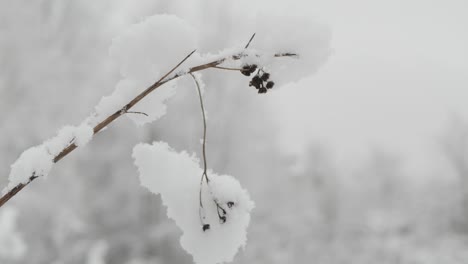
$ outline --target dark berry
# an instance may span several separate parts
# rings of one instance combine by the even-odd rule
[[[256,72],[254,71],[257,69],[257,65],[250,65],[249,69],[250,73]]]
[[[267,92],[267,88],[263,87],[261,87],[258,91],[259,94],[266,93]]]
[[[233,207],[235,203],[231,201],[227,202],[227,204],[228,208],[232,208]]]
[[[250,71],[251,65],[244,65],[242,68],[241,73],[246,76],[250,76],[251,72]]]
[[[270,81],[266,83],[266,88],[270,89],[273,88],[274,84],[274,82],[272,81]]]
[[[250,76],[253,72],[254,73],[257,68],[257,65],[246,65],[242,66],[242,68],[241,73],[246,76]]]
[[[258,89],[261,88],[263,82],[262,82],[261,78],[257,75],[253,77],[250,83],[250,86],[253,86]]]
[[[205,231],[210,229],[210,225],[208,224],[203,224],[203,227],[202,228],[204,232],[205,232]]]
[[[268,73],[264,73],[261,77],[262,80],[266,82],[266,80],[267,82],[270,76],[270,74]]]
[[[226,216],[221,216],[219,217],[220,221],[221,224],[225,223],[227,219]]]
[[[251,75],[250,71],[246,71],[242,70],[241,73],[246,76],[250,76]]]

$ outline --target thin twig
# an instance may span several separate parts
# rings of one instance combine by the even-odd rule
[[[143,112],[135,111],[127,111],[125,113],[129,114],[127,113],[134,114],[141,114],[147,116],[149,115]]]
[[[204,107],[203,100],[201,92],[200,85],[196,77],[195,77],[193,73],[190,73],[190,75],[193,79],[196,85],[198,95],[199,99],[200,105],[203,121],[203,134],[202,149],[203,165],[204,163],[203,172],[200,180],[199,197],[199,216],[202,226],[206,224],[204,220],[204,216],[205,214],[203,204],[202,195],[203,183],[203,179],[204,177],[208,186],[209,182],[209,179],[207,175],[207,171],[206,146],[206,133],[207,129],[206,122],[206,117]]]
[[[151,86],[144,91],[119,110],[114,113],[98,124],[93,128],[93,134],[96,134],[116,119],[123,114],[122,111],[124,108],[124,113],[128,111],[132,107],[142,99],[154,90],[166,82],[168,82],[163,80],[171,74],[184,62],[197,50],[193,50],[173,68]],[[0,198],[0,208],[26,186],[30,184],[34,180],[39,176],[33,174],[26,183],[21,183],[16,186]],[[56,163],[77,148],[77,144],[71,144],[62,150],[58,155],[54,157],[53,162]]]
[[[150,93],[159,87],[170,81],[185,75],[188,74],[216,67],[228,59],[238,60],[247,55],[242,52],[226,57],[190,68],[190,69],[184,72],[172,73],[196,51],[194,50],[188,55],[172,69],[156,82],[124,106],[98,124],[93,129],[95,135],[122,115],[121,109],[126,109],[127,111]],[[37,175],[32,175],[27,183],[21,183],[17,185],[1,197],[0,198],[0,208],[25,187],[38,177]],[[62,150],[53,160],[55,164],[77,148],[77,144],[71,144]],[[275,57],[295,57],[299,55],[292,53],[279,53],[272,56]]]
[[[217,210],[218,217],[221,223],[226,222],[226,210],[220,205],[218,201],[213,195],[211,188],[209,179],[207,173],[206,145],[206,130],[207,132],[206,117],[205,110],[203,100],[199,83],[197,79],[192,72],[190,74],[196,84],[197,89],[199,97],[200,104],[203,120],[203,132],[202,151],[204,166],[203,173],[201,179],[199,193],[199,201],[200,205],[199,216],[201,220],[202,225],[206,224],[203,220],[204,211],[202,199],[203,177],[205,177],[206,182],[207,186],[210,190],[210,194],[211,194],[213,198],[213,202],[215,203]]]
[[[251,37],[247,44],[246,44],[245,48],[246,50],[249,46],[254,37],[255,37],[256,33],[254,33]]]
[[[241,71],[244,69],[236,68],[231,68],[219,66],[214,66],[213,68],[225,70],[237,71]]]
[[[158,87],[162,84],[164,83],[164,79],[170,75],[172,73],[182,64],[197,50],[195,49],[190,53],[175,66],[151,86],[144,91],[132,100],[126,105],[122,108],[127,110],[128,111],[130,109],[141,100]]]
[[[196,85],[198,93],[200,104],[203,120],[203,132],[202,151],[204,167],[203,173],[202,177],[204,174],[207,183],[209,183],[209,180],[207,174],[207,168],[206,149],[206,133],[207,131],[206,118],[203,100],[199,83],[195,76],[191,72],[190,74],[194,81]]]
[[[286,52],[287,53],[278,53],[274,54],[274,57],[299,57],[299,54]]]

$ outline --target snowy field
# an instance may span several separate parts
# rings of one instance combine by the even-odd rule
[[[468,2],[460,0],[357,1],[319,0],[270,1],[176,0],[78,0],[0,1],[0,192],[0,264],[138,264],[181,263],[214,264],[218,263],[417,264],[468,264],[468,25]],[[23,185],[28,185],[3,205],[3,199]],[[140,99],[139,94],[149,87],[155,89]]]

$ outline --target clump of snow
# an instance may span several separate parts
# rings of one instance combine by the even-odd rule
[[[53,157],[57,155],[66,147],[71,144],[74,139],[74,132],[76,128],[77,127],[66,125],[59,130],[56,136],[45,141],[41,146],[43,146],[47,151],[49,155]]]
[[[259,13],[254,17],[245,21],[246,27],[257,33],[249,46],[248,50],[243,51],[244,56],[239,60],[228,60],[223,63],[223,66],[232,67],[240,67],[247,64],[253,64],[257,65],[262,69],[271,74],[271,78],[275,83],[275,88],[277,88],[291,82],[295,82],[316,72],[321,65],[328,59],[332,51],[330,47],[331,37],[331,30],[326,26],[318,23],[309,17],[291,16],[280,14],[273,14]],[[276,56],[274,55],[295,54],[298,56]]]
[[[16,225],[17,211],[10,207],[3,207],[0,213],[0,260],[7,261],[15,261],[19,260],[23,257],[26,252],[26,245],[21,236],[17,230]]]
[[[133,79],[124,79],[118,82],[115,89],[111,95],[103,97],[95,108],[95,113],[91,120],[96,124],[118,111],[124,106],[156,81],[160,76],[156,75],[145,81]],[[172,81],[172,82],[165,84],[156,91],[148,95],[129,111],[132,112],[136,111],[137,112],[145,113],[147,115],[131,113],[125,114],[138,125],[141,125],[152,122],[166,114],[166,106],[165,102],[173,96],[176,92],[176,81]]]
[[[136,111],[143,112],[148,115],[136,114],[127,114],[127,117],[131,119],[136,124],[140,126],[157,120],[166,114],[167,107],[165,102],[171,98],[176,94],[177,88],[177,81],[175,80],[164,85],[156,91],[148,95],[133,108],[132,107],[132,111]],[[140,86],[141,88],[145,86]]]
[[[76,144],[79,148],[84,146],[93,138],[93,128],[84,122],[78,126],[65,126],[61,128],[55,137],[47,140],[41,144],[30,148],[24,151],[16,161],[11,166],[8,186],[3,190],[3,194],[9,191],[17,185],[27,183],[31,177],[46,177],[52,168],[54,163],[54,158],[58,155],[67,147],[72,144]]]
[[[275,14],[275,15],[260,13],[254,20],[256,36],[251,45],[252,48],[260,50],[265,54],[296,53],[299,57],[288,57],[276,58],[272,56],[263,56],[263,60],[262,64],[271,75],[272,79],[279,85],[297,81],[312,74],[327,60],[331,53],[330,43],[331,37],[331,32],[329,28],[315,21],[309,17],[292,16]],[[273,30],[271,25],[275,25]]]
[[[78,146],[78,147],[82,147],[89,143],[91,141],[94,134],[94,132],[93,127],[87,124],[82,124],[76,128],[74,132],[74,144]]]
[[[186,55],[197,47],[197,35],[195,29],[183,19],[173,15],[162,14],[149,17],[141,22],[133,25],[119,36],[113,40],[110,50],[111,58],[120,66],[121,74],[127,78],[137,79],[158,78],[163,73],[168,71],[180,61],[182,56]]]
[[[50,155],[55,156],[59,154],[65,148],[72,143],[76,144],[78,147],[82,147],[86,145],[92,139],[94,132],[93,127],[86,123],[88,122],[84,122],[77,126],[69,126],[69,125],[62,127],[59,131],[56,136],[48,140],[43,143]]]
[[[239,248],[245,246],[246,240],[246,232],[250,219],[250,213],[254,205],[246,191],[235,178],[225,175],[217,175],[211,172],[208,173],[210,181],[208,186],[203,180],[202,196],[203,208],[200,212],[199,196],[201,175],[203,171],[198,164],[198,160],[184,151],[179,153],[173,150],[165,142],[155,142],[151,145],[147,144],[137,144],[132,153],[139,171],[141,184],[156,194],[161,194],[162,200],[167,209],[168,217],[172,218],[181,229],[183,234],[180,241],[183,248],[192,255],[195,263],[213,264],[232,261]],[[215,201],[226,210],[226,220],[223,224],[218,216]],[[202,227],[203,223],[211,225],[208,230],[203,231]],[[200,213],[205,216],[204,220],[200,219]]]
[[[130,27],[119,36],[114,39],[110,48],[110,57],[120,69],[123,78],[117,85],[113,93],[109,96],[103,97],[96,107],[96,112],[94,116],[95,122],[100,122],[106,117],[118,111],[126,104],[140,93],[150,86],[171,69],[187,54],[197,47],[197,34],[190,24],[177,16],[164,14],[152,16]],[[175,93],[176,82],[172,82],[162,89],[145,97],[137,106],[133,107],[131,111],[143,112],[148,115],[130,113],[126,115],[139,125],[157,120],[166,113],[165,101],[172,97]],[[191,59],[199,56],[195,53]]]
[[[176,72],[181,73],[186,73],[190,67],[222,58],[228,58],[222,65],[229,67],[240,67],[245,64],[257,64],[264,70],[270,73],[276,88],[289,82],[296,81],[315,72],[318,68],[330,56],[330,32],[328,28],[308,18],[304,17],[264,14],[259,14],[245,20],[239,25],[257,33],[248,50],[244,49],[245,42],[232,44],[240,46],[202,54],[195,52]],[[116,86],[114,92],[110,95],[102,98],[95,109],[95,113],[91,119],[93,125],[97,124],[113,113],[120,111],[122,107],[144,90],[153,84],[180,61],[187,54],[196,48],[205,49],[203,45],[199,47],[203,37],[210,34],[209,29],[204,28],[194,29],[190,23],[174,15],[160,14],[149,17],[138,23],[131,26],[120,35],[114,39],[110,48],[110,55],[113,62],[119,68],[123,78]],[[139,112],[144,114],[129,113],[125,114],[139,126],[157,120],[166,113],[166,101],[175,95],[176,81],[172,81],[161,88],[146,97],[128,112]],[[298,57],[277,57],[273,55],[283,53],[295,53]],[[244,54],[240,60],[228,59],[233,55]],[[276,25],[273,31],[271,25]]]
[[[28,182],[32,176],[47,176],[49,173],[53,165],[53,160],[54,156],[49,153],[45,145],[41,145],[32,147],[24,151],[20,156],[11,166],[11,170],[9,176],[9,181],[8,185],[3,192],[5,193],[7,192],[19,184]]]

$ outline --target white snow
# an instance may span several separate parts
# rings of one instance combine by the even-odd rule
[[[49,173],[53,166],[55,157],[62,152],[63,149],[74,143],[79,147],[85,146],[93,137],[93,128],[84,122],[78,126],[63,126],[58,132],[56,136],[43,142],[42,144],[30,148],[24,151],[16,161],[11,166],[8,186],[1,193],[6,193],[19,184],[24,184],[28,182],[32,176],[42,177],[46,177]]]
[[[147,116],[140,114],[130,113],[126,116],[131,119],[136,125],[140,126],[157,120],[166,114],[167,107],[165,102],[175,95],[177,90],[177,81],[173,81],[162,86],[156,91],[152,93],[147,96],[134,107],[131,111],[138,111],[143,112],[149,116]]]
[[[145,79],[149,77],[152,79],[158,78],[161,74],[166,72],[174,66],[187,54],[197,47],[197,35],[195,29],[188,23],[184,20],[174,15],[154,15],[128,28],[129,29],[113,40],[110,50],[111,57],[120,67],[122,75],[127,78],[141,79]]]
[[[260,13],[253,21],[256,34],[255,38],[251,44],[251,48],[257,49],[268,56],[263,56],[262,66],[265,66],[267,71],[271,73],[271,77],[276,83],[275,89],[290,82],[296,82],[303,78],[311,75],[327,60],[331,53],[330,43],[331,35],[329,28],[317,22],[312,18],[308,17]],[[275,58],[270,55],[279,53],[293,53],[298,54],[298,57],[293,57]]]
[[[45,141],[42,145],[46,149],[48,153],[51,157],[53,160],[53,157],[57,155],[74,140],[74,135],[76,128],[73,126],[66,125],[59,130],[56,136],[52,138]]]
[[[202,222],[210,225],[210,229],[203,231],[200,217],[199,194],[202,170],[198,164],[198,160],[184,151],[179,153],[173,150],[165,142],[155,142],[151,145],[142,143],[135,146],[133,153],[135,163],[138,168],[141,184],[156,194],[161,194],[163,203],[167,208],[168,217],[174,220],[183,232],[180,242],[183,248],[192,255],[195,263],[212,264],[232,261],[239,248],[244,246],[246,242],[246,232],[250,219],[250,212],[254,206],[247,193],[236,179],[230,176],[217,174],[210,172],[208,174],[210,181],[209,187],[204,180],[202,193],[203,207],[202,214],[206,217]],[[226,223],[221,223],[217,213],[217,209],[214,199],[226,210]],[[228,203],[234,204],[229,208]]]
[[[155,194],[161,194],[164,203],[167,207],[167,213],[183,231],[181,246],[194,257],[195,262],[207,264],[232,261],[239,248],[245,245],[247,228],[253,206],[248,194],[234,177],[208,173],[210,181],[199,185],[202,171],[196,158],[184,152],[176,153],[165,143],[157,142],[152,145],[140,144],[135,147],[133,155],[140,174],[141,183]],[[73,143],[80,147],[84,146],[92,139],[94,126],[115,112],[122,111],[122,107],[154,83],[177,64],[187,54],[198,47],[200,39],[210,34],[209,29],[205,28],[194,29],[190,23],[174,15],[153,15],[130,27],[119,36],[113,40],[110,50],[111,59],[120,69],[122,76],[111,95],[103,97],[95,108],[95,112],[79,126],[65,126],[58,132],[57,136],[25,151],[11,167],[8,185],[4,193],[21,183],[27,183],[32,175],[46,177],[53,166],[54,158],[65,148]],[[276,83],[276,87],[297,80],[312,73],[323,63],[330,54],[328,29],[305,18],[260,14],[239,23],[239,27],[245,27],[257,34],[248,50],[244,50],[243,43],[235,43],[236,47],[213,51],[205,54],[195,53],[175,72],[187,73],[191,66],[231,56],[243,52],[245,56],[238,60],[227,59],[222,66],[240,67],[248,63],[254,63],[271,74],[271,79]],[[123,113],[138,125],[149,123],[162,117],[166,112],[166,101],[176,94],[177,81],[172,81],[146,97],[131,109],[123,109]],[[275,58],[275,53],[297,53],[299,57]],[[218,204],[226,211],[226,222],[220,221]],[[199,210],[199,191],[202,187],[203,210]],[[206,232],[201,228],[205,223],[211,226]],[[204,85],[197,73],[202,90]],[[200,50],[207,49],[206,43]],[[200,220],[200,214],[206,218]]]
[[[93,131],[93,127],[88,124],[85,120],[84,122],[77,126],[65,126],[60,129],[56,136],[46,141],[42,144],[47,150],[50,155],[55,156],[59,154],[63,149],[72,143],[76,144],[78,147],[82,147],[86,145],[92,138],[94,133]]]
[[[7,187],[3,191],[4,194],[19,184],[23,183],[27,183],[32,176],[47,176],[49,173],[53,165],[53,160],[54,156],[49,153],[45,145],[40,145],[38,146],[32,147],[24,151],[20,156],[11,166],[11,170],[9,176],[9,182]]]
[[[96,113],[93,118],[95,123],[99,122],[120,109],[131,100],[162,77],[190,52],[197,48],[197,34],[190,24],[175,15],[154,15],[138,23],[131,26],[119,36],[114,39],[110,48],[110,55],[113,62],[119,68],[123,78],[117,85],[113,93],[109,96],[103,97],[95,109]],[[140,103],[131,109],[131,111],[143,112],[149,116],[131,113],[125,114],[139,126],[157,120],[166,113],[165,101],[175,95],[176,82],[173,81],[144,98]],[[189,59],[193,61],[200,56],[195,54]]]
[[[92,127],[86,124],[83,124],[75,128],[74,135],[74,142],[78,147],[82,147],[84,146],[90,142],[93,136],[94,132]]]
[[[116,112],[145,89],[153,84],[180,61],[186,54],[199,47],[202,37],[210,34],[209,29],[201,28],[194,29],[188,21],[174,15],[163,14],[151,16],[136,24],[129,27],[120,35],[114,39],[110,48],[110,55],[113,62],[120,70],[123,79],[119,82],[111,95],[103,97],[96,107],[90,123],[94,125],[104,120],[108,116]],[[244,50],[244,40],[233,44],[237,47],[218,50],[209,50],[210,53],[194,53],[176,72],[186,73],[190,67],[243,52],[247,55],[239,60],[226,60],[222,66],[239,67],[244,64],[253,63],[257,64],[272,74],[272,79],[278,87],[289,82],[298,80],[312,73],[326,60],[330,53],[329,43],[330,35],[328,28],[317,23],[309,18],[260,14],[247,20],[238,25],[257,33],[248,50]],[[166,101],[175,95],[177,85],[176,81],[172,81],[164,87],[146,97],[129,111],[144,113],[148,115],[131,113],[125,114],[138,125],[143,125],[157,120],[166,113]],[[298,57],[273,58],[275,53],[299,53]],[[276,25],[275,30],[271,30],[271,25]]]

